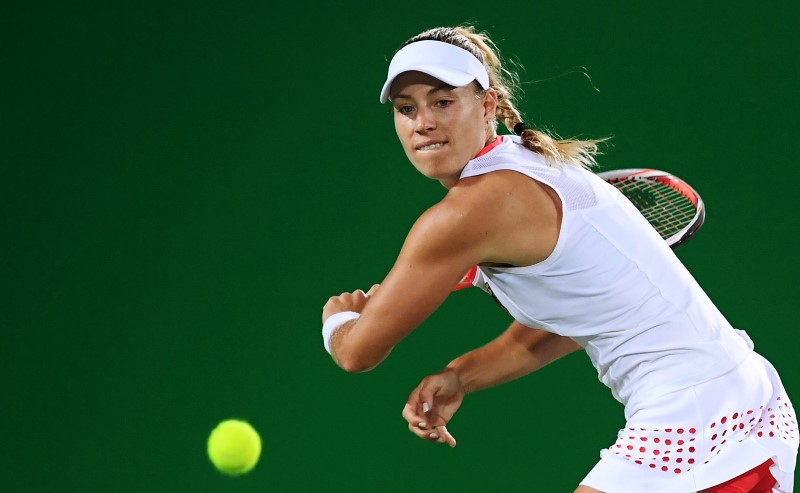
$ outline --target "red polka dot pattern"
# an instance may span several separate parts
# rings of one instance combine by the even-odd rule
[[[680,474],[690,471],[700,463],[706,464],[713,460],[729,443],[742,442],[751,435],[764,439],[796,440],[798,436],[798,426],[794,410],[787,399],[779,397],[766,406],[755,409],[733,410],[724,416],[720,416],[707,426],[705,433],[699,432],[697,427],[675,427],[659,429],[635,428],[627,428],[620,431],[616,442],[610,450],[618,456],[654,470],[672,474]]]
[[[689,445],[695,442],[699,437],[697,429],[693,427],[685,428],[675,428],[654,429],[640,428],[630,428],[621,430],[618,440],[612,449],[616,454],[639,465],[645,466],[665,473],[680,474],[691,470],[692,465],[696,463],[696,448]]]

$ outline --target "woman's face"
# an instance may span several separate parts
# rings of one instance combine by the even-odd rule
[[[454,88],[431,76],[418,72],[406,72],[397,77],[392,84],[390,96],[393,106],[395,128],[400,141],[409,160],[424,176],[438,180],[449,189],[458,179],[462,170],[468,161],[478,154],[483,147],[495,137],[494,126],[488,123],[494,121],[497,101],[494,91],[475,92],[475,84]]]

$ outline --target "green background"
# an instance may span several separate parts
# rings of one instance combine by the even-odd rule
[[[419,175],[406,160],[394,133],[389,108],[377,102],[389,58],[402,41],[432,26],[472,23],[491,34],[506,58],[522,63],[525,97],[519,105],[529,123],[564,137],[614,137],[600,158],[601,168],[654,167],[670,170],[695,185],[706,201],[709,216],[702,232],[677,253],[734,325],[749,330],[758,350],[776,364],[794,401],[800,400],[796,326],[798,264],[794,242],[800,69],[798,2],[546,2],[322,3],[301,0],[277,3],[117,2],[19,2],[0,11],[0,122],[2,289],[0,368],[2,372],[0,492],[293,491],[421,492],[448,491],[571,491],[623,425],[622,408],[599,381],[586,355],[574,354],[525,379],[469,396],[449,428],[460,442],[456,449],[424,443],[409,433],[399,412],[417,381],[458,355],[493,338],[510,320],[481,291],[459,291],[375,371],[353,376],[338,369],[321,347],[320,310],[329,296],[382,281],[414,219],[443,195],[443,187]],[[205,455],[205,439],[216,422],[229,417],[248,419],[263,435],[263,456],[253,473],[234,479],[217,474]]]

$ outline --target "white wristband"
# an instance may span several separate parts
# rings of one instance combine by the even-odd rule
[[[349,311],[345,311],[334,314],[328,317],[323,325],[322,334],[325,349],[330,355],[331,353],[330,342],[333,332],[348,321],[356,319],[360,317],[360,313]]]

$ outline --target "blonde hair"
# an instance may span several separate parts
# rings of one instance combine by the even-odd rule
[[[418,41],[431,40],[449,43],[469,52],[482,62],[489,76],[489,86],[497,93],[498,101],[496,119],[501,121],[509,131],[519,133],[524,147],[543,156],[550,165],[557,166],[563,164],[583,166],[588,169],[596,165],[594,156],[598,153],[598,143],[608,139],[579,140],[575,139],[558,140],[542,131],[526,127],[521,129],[523,121],[521,114],[514,104],[515,94],[518,90],[518,75],[503,68],[498,48],[485,33],[478,32],[473,26],[464,25],[455,27],[437,27],[418,34],[405,42],[401,47]]]

